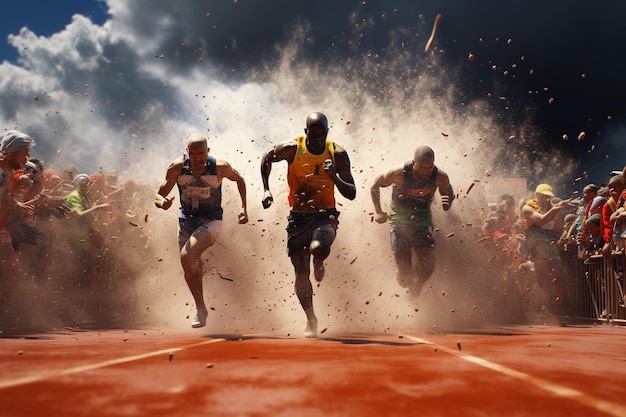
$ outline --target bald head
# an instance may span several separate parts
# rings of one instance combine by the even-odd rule
[[[416,162],[425,161],[429,161],[434,160],[434,152],[430,147],[426,146],[421,146],[417,147],[414,153],[414,158],[412,159]]]
[[[192,147],[203,146],[204,148],[208,148],[208,143],[207,138],[202,135],[198,134],[193,134],[188,137],[186,145],[188,149]]]

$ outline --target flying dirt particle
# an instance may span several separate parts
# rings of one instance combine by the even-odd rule
[[[471,62],[473,62],[475,58],[474,54],[473,53],[469,53],[468,56],[468,60]]]
[[[579,133],[578,137],[578,141],[582,141],[586,137],[586,133],[583,131]]]
[[[550,98],[548,101],[548,102],[550,105],[554,103],[555,99],[554,98]]]
[[[450,237],[454,236],[454,235],[453,231],[452,233],[450,233],[447,235],[445,236],[449,238]]]
[[[325,333],[327,330],[327,328],[325,328],[319,332],[322,334]]]
[[[447,133],[443,132],[441,132],[441,135],[445,137],[448,137],[449,135]]]
[[[485,174],[487,177],[491,176],[491,172],[490,171],[486,171]]]
[[[168,356],[169,358],[170,363],[173,359],[173,353],[170,352]]]
[[[445,291],[442,291],[442,296],[445,296]]]
[[[208,369],[213,368],[214,365],[210,363],[209,363],[205,365],[206,366],[204,367]]]
[[[562,137],[564,141],[565,141],[569,140],[569,136],[567,134],[563,134]]]
[[[435,40],[439,25],[441,21],[442,15],[438,14],[435,19],[434,25],[430,36],[426,44],[425,48],[425,52],[428,52],[430,49]]]
[[[21,350],[19,351],[18,352],[18,356],[22,356],[23,355],[23,351]]]
[[[469,193],[475,185],[475,184],[473,181],[468,188],[466,192],[466,194],[470,194]]]
[[[511,135],[509,138],[509,141],[511,141],[515,140],[516,136],[515,138],[515,135]]]
[[[221,273],[217,272],[218,276],[222,279],[227,281],[231,281],[232,283],[233,279],[231,278],[229,278],[221,275]]]
[[[460,352],[462,350],[461,343],[459,342],[457,342],[457,347]]]
[[[353,263],[357,260],[358,256],[354,258],[350,263],[350,265],[355,264]]]

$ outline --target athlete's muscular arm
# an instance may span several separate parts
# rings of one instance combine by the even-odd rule
[[[245,180],[228,162],[221,160],[216,161],[219,179],[226,178],[234,182],[236,182],[241,201],[241,208],[238,216],[239,224],[244,224],[248,222],[247,205],[247,193]]]
[[[170,164],[167,169],[165,180],[161,184],[154,199],[155,206],[164,210],[166,210],[170,208],[176,196],[167,197],[176,183],[181,172],[183,163],[183,158],[181,157]]]
[[[375,209],[375,219],[377,223],[382,223],[386,222],[388,217],[387,213],[382,210],[380,200],[380,187],[387,187],[394,184],[397,186],[402,186],[403,182],[403,167],[396,167],[380,173],[374,178],[370,191],[371,198]]]
[[[262,204],[265,209],[269,208],[273,201],[273,197],[269,189],[269,178],[271,171],[271,167],[272,163],[282,161],[284,160],[291,164],[295,156],[297,148],[297,143],[294,141],[289,141],[275,146],[270,150],[264,154],[261,163],[261,172],[264,194]]]
[[[340,193],[346,198],[350,200],[354,200],[356,196],[356,188],[351,171],[349,156],[346,151],[338,146],[336,145],[334,156],[335,160],[334,164],[330,167],[331,175],[336,186]]]
[[[444,172],[438,168],[438,173],[436,181],[439,192],[442,197],[442,205],[445,212],[450,209],[453,201],[455,198],[453,189],[450,183],[448,175]]]

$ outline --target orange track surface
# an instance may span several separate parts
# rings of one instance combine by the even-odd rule
[[[172,333],[152,329],[92,331],[67,331],[0,338],[0,416],[9,416],[408,416],[626,416],[626,328],[606,326],[570,327],[523,326],[444,334],[324,335],[318,339],[281,338],[270,335],[208,335],[202,332]]]

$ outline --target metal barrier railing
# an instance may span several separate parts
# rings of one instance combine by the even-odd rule
[[[569,312],[570,317],[584,319],[592,319],[609,322],[613,321],[626,323],[626,311],[624,293],[624,253],[615,251],[607,260],[601,255],[593,255],[583,261],[576,259],[572,259],[571,272],[572,280],[567,286],[568,290]]]

